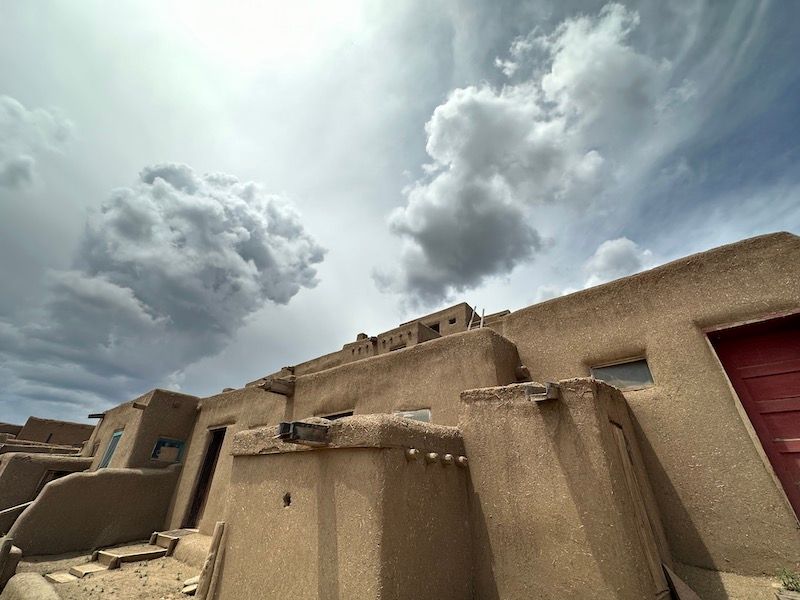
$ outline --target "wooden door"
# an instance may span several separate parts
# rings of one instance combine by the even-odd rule
[[[796,514],[800,516],[800,314],[710,333],[709,337],[750,420]]]

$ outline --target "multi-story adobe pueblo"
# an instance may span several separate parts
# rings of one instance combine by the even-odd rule
[[[777,232],[690,256],[642,273],[515,311],[482,316],[463,303],[373,336],[362,334],[339,350],[203,399],[158,389],[102,413],[78,456],[60,450],[85,439],[41,439],[0,450],[0,526],[6,534],[0,547],[1,598],[179,598],[182,591],[209,599],[401,599],[506,600],[579,598],[608,599],[770,599],[777,569],[798,567],[800,549],[800,237]],[[171,583],[148,583],[182,565]],[[3,425],[4,445],[22,436]]]

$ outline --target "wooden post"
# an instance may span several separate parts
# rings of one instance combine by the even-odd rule
[[[200,573],[197,589],[195,596],[198,600],[206,600],[210,598],[209,594],[210,586],[219,550],[221,540],[225,525],[223,521],[216,522],[209,551]]]

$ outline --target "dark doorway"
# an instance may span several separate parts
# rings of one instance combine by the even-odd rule
[[[748,416],[796,514],[800,515],[800,314],[709,333],[709,337]]]
[[[207,501],[214,473],[226,432],[226,427],[209,430],[210,437],[203,462],[198,477],[195,487],[189,511],[183,525],[184,528],[197,528]]]

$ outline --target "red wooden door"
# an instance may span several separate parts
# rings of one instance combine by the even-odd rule
[[[709,337],[755,430],[796,514],[800,516],[800,314],[711,333]]]

